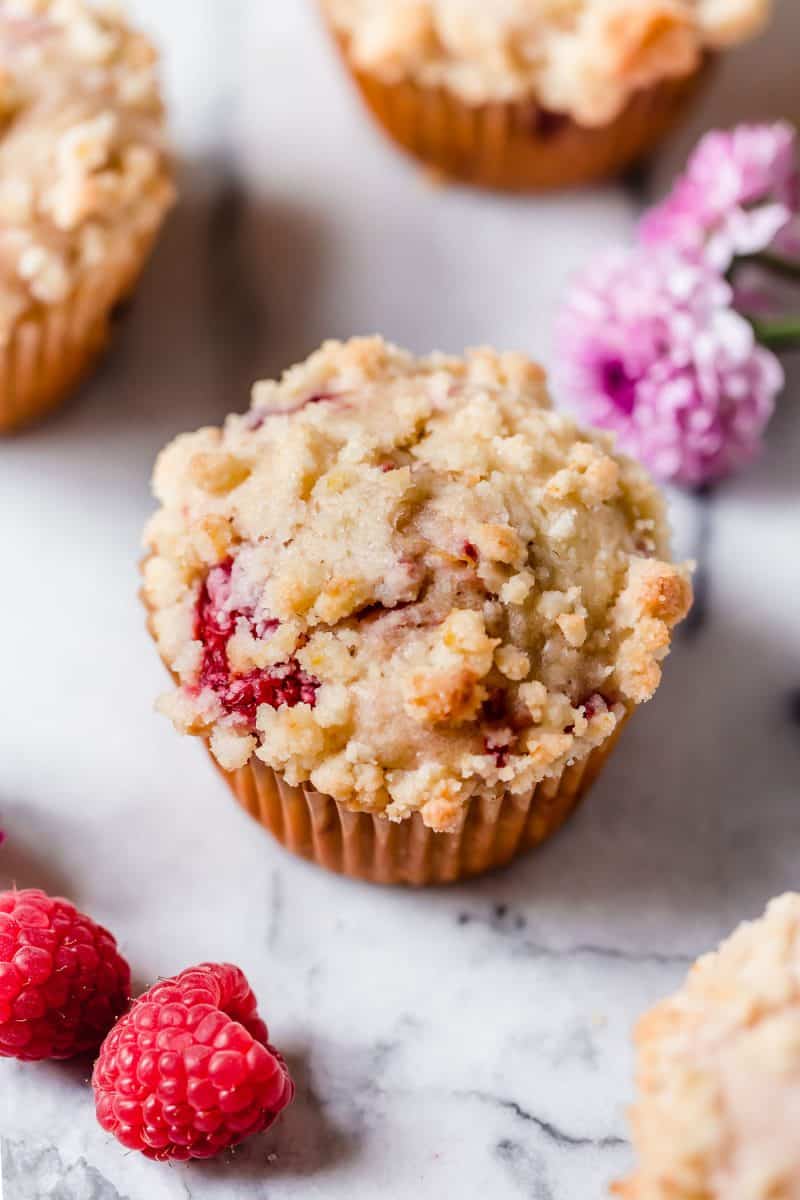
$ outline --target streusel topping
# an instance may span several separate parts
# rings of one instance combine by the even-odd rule
[[[425,86],[444,86],[472,104],[532,98],[551,111],[568,114],[584,126],[603,125],[616,117],[634,91],[670,77],[688,74],[698,66],[704,53],[752,36],[768,19],[772,0],[491,0],[322,0],[334,29],[345,38],[353,63],[390,83],[409,78]]]
[[[632,1112],[633,1135],[640,1162],[636,1174],[617,1191],[633,1200],[800,1200],[800,894],[787,894],[772,902],[761,920],[744,924],[715,952],[698,960],[682,989],[642,1018],[637,1031],[639,1098]]]
[[[129,28],[116,8],[83,0],[1,0],[0,5],[0,343],[16,320],[40,306],[58,304],[67,298],[86,273],[105,261],[111,247],[153,232],[174,198],[162,142],[163,115],[156,76],[156,53],[145,37]]]
[[[524,792],[608,739],[630,706],[649,699],[658,685],[673,626],[687,613],[691,594],[687,570],[666,562],[668,536],[660,498],[640,468],[614,453],[607,436],[581,433],[569,417],[551,411],[542,370],[520,356],[473,350],[463,360],[441,356],[418,359],[376,338],[328,344],[277,382],[256,383],[250,413],[178,438],[158,459],[153,486],[162,506],[147,526],[145,592],[161,654],[181,685],[160,704],[181,730],[207,736],[221,766],[235,770],[255,754],[294,785],[306,781],[350,807],[402,819],[417,811],[436,830],[455,828],[471,796]]]

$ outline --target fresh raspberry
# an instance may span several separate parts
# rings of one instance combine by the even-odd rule
[[[254,634],[260,637],[278,627],[278,620],[255,622],[252,609],[233,609],[228,606],[233,559],[229,559],[211,569],[201,589],[196,609],[195,636],[204,646],[199,682],[201,688],[210,687],[217,695],[226,712],[240,717],[251,726],[255,724],[257,709],[263,703],[276,709],[284,706],[293,707],[302,702],[314,708],[319,681],[302,670],[296,657],[265,670],[254,670],[243,676],[234,675],[230,668],[227,646],[240,620],[245,620]]]
[[[249,1136],[267,1129],[293,1098],[294,1086],[283,1058],[268,1042],[267,1027],[257,1014],[257,1001],[242,971],[233,965],[205,963],[159,983],[138,999],[113,1029],[101,1047],[92,1078],[100,1126],[114,1134],[123,1145],[157,1160],[207,1158]]]
[[[0,892],[0,1056],[26,1060],[63,1059],[97,1048],[118,1017],[127,1007],[130,997],[130,968],[120,955],[113,936],[62,898],[51,898],[38,889]]]

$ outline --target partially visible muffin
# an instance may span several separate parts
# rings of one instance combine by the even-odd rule
[[[117,8],[81,0],[7,0],[0,12],[0,431],[12,429],[43,414],[65,397],[106,344],[112,308],[131,291],[174,195],[171,170],[163,141],[163,112],[156,75],[157,55],[151,43],[127,24]]]
[[[414,815],[437,834],[461,830],[471,805],[514,797],[520,811],[535,813],[534,792],[546,780],[553,799],[565,771],[584,772],[592,752],[607,749],[630,708],[654,694],[674,626],[688,610],[691,593],[687,570],[668,562],[668,535],[661,499],[639,466],[613,453],[609,438],[580,432],[569,417],[551,411],[542,370],[519,356],[474,350],[464,360],[440,356],[418,359],[376,338],[329,343],[278,382],[257,383],[250,412],[177,439],[159,458],[153,482],[161,507],[147,526],[145,592],[159,649],[179,685],[160,705],[182,731],[202,735],[225,772],[270,768],[289,786],[322,793],[344,809],[402,822]]]
[[[800,1188],[800,895],[788,894],[771,902],[763,918],[742,925],[716,951],[698,960],[680,991],[644,1016],[636,1030],[639,1096],[630,1114],[638,1163],[634,1175],[615,1190],[631,1200],[799,1200]]]
[[[370,108],[390,134],[411,153],[455,177],[493,187],[530,188],[578,184],[619,170],[654,144],[668,130],[694,91],[710,54],[755,35],[769,17],[771,0],[499,0],[320,0],[325,13]]]

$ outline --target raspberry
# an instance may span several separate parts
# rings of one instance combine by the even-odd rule
[[[98,1119],[102,1127],[115,1135],[122,1144],[157,1160],[207,1158],[270,1126],[294,1096],[294,1086],[283,1058],[267,1041],[267,1028],[258,1015],[256,999],[242,971],[233,965],[205,963],[158,983],[140,998],[112,1030],[101,1047],[92,1077]]]
[[[302,702],[314,708],[319,681],[302,670],[294,657],[267,670],[256,670],[242,676],[233,675],[230,668],[227,647],[240,619],[246,620],[254,634],[261,636],[278,627],[279,621],[273,620],[256,623],[250,609],[230,609],[228,605],[233,560],[229,559],[210,570],[201,590],[197,605],[194,634],[204,647],[198,686],[212,688],[228,714],[236,714],[251,726],[255,724],[257,709],[263,703],[276,709],[284,706],[293,707]]]
[[[130,968],[119,954],[114,937],[62,898],[51,898],[38,889],[0,892],[0,1056],[25,1060],[62,1059],[96,1049],[130,1000]]]
[[[488,736],[484,740],[484,749],[486,754],[494,756],[498,769],[503,769],[507,764],[513,739],[513,734],[511,730],[501,730]]]
[[[335,402],[342,399],[343,393],[328,393],[323,392],[311,394],[298,400],[292,407],[262,405],[251,409],[246,415],[244,421],[246,430],[254,432],[262,428],[267,418],[274,416],[287,417],[299,412],[310,405],[326,402]]]
[[[482,705],[481,717],[484,722],[492,724],[499,724],[508,721],[508,694],[501,688],[493,688]]]
[[[608,700],[605,696],[599,693],[593,693],[579,706],[583,708],[586,719],[589,720],[598,715],[605,713],[612,706],[612,702]]]

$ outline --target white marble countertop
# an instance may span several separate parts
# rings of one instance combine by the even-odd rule
[[[450,891],[386,892],[336,879],[287,856],[236,808],[195,743],[179,738],[151,706],[164,681],[137,604],[138,536],[150,506],[147,479],[155,452],[170,436],[244,407],[248,382],[291,363],[326,336],[378,330],[419,351],[487,341],[548,357],[551,318],[567,276],[593,247],[629,232],[642,192],[667,178],[666,160],[645,183],[541,200],[515,200],[433,188],[382,143],[364,118],[305,0],[141,0],[133,6],[163,43],[183,172],[183,198],[109,359],[76,403],[45,426],[0,445],[0,531],[3,719],[0,723],[0,822],[9,835],[0,855],[0,882],[62,891],[116,932],[142,986],[203,959],[231,959],[245,968],[298,1081],[298,1100],[275,1130],[215,1165],[159,1166],[124,1151],[95,1124],[85,1065],[0,1063],[0,1125],[8,1200],[354,1200],[462,1197],[551,1200],[598,1197],[629,1162],[623,1110],[631,1095],[630,1027],[640,1010],[678,983],[691,959],[774,894],[800,883],[800,411],[796,370],[761,463],[705,502],[673,497],[679,550],[702,558],[700,603],[672,658],[659,697],[635,719],[620,753],[583,811],[550,846],[507,871]],[[668,157],[675,165],[701,127],[748,116],[800,115],[796,67],[800,22],[794,0],[785,0],[773,35],[728,60],[696,120]]]

